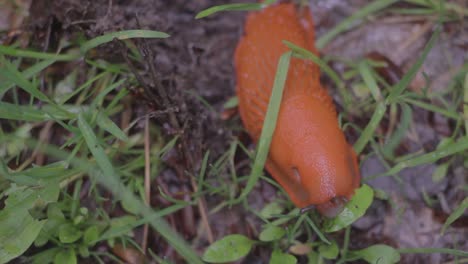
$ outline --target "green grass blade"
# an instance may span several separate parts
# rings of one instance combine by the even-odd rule
[[[157,31],[149,30],[126,30],[124,31],[114,32],[103,35],[90,40],[82,44],[80,50],[83,55],[88,51],[100,45],[111,41],[115,38],[121,40],[133,38],[166,38],[170,36],[166,33]]]
[[[274,81],[272,92],[270,99],[261,134],[257,148],[257,152],[251,173],[246,186],[238,198],[232,202],[235,203],[242,201],[250,192],[254,187],[261,175],[267,158],[271,142],[276,125],[278,115],[285,85],[290,62],[292,54],[292,51],[288,51],[281,56],[279,60],[277,70]]]
[[[310,217],[305,214],[303,214],[307,217],[305,219],[306,221],[320,239],[323,242],[329,245],[331,245],[331,243],[327,238],[322,232],[310,218]]]
[[[23,57],[27,58],[40,59],[56,61],[69,61],[77,59],[79,57],[79,53],[73,54],[58,54],[42,52],[33,51],[17,49],[12,47],[0,45],[0,54],[7,55],[15,57]]]
[[[468,252],[466,251],[447,248],[403,248],[397,250],[402,254],[445,254],[462,257],[468,257]]]
[[[319,49],[323,49],[331,40],[339,34],[350,29],[355,22],[359,20],[364,18],[369,15],[379,11],[399,1],[397,0],[377,0],[372,2],[366,6],[360,9],[349,17],[344,20],[340,23],[334,28],[317,40],[316,44]]]
[[[103,233],[97,240],[93,241],[94,242],[104,241],[105,240],[118,237],[127,234],[137,227],[145,224],[152,221],[153,219],[163,217],[170,214],[174,213],[186,207],[186,204],[180,204],[178,205],[174,205],[160,210],[132,223],[131,225],[127,225],[116,228],[113,228]]]
[[[417,156],[408,160],[402,161],[397,164],[385,173],[380,174],[372,176],[366,179],[367,180],[375,179],[375,178],[397,174],[402,170],[406,168],[413,167],[424,164],[434,163],[440,159],[457,153],[461,153],[468,150],[468,137],[464,137],[464,138],[449,144],[443,146],[443,147],[439,148],[432,152]]]
[[[108,73],[105,72],[103,72],[101,73],[86,80],[87,81],[75,89],[71,92],[61,98],[59,102],[56,102],[60,105],[64,104],[65,103],[76,95],[84,93],[84,90],[89,88],[95,82],[102,78]]]
[[[396,100],[400,95],[406,88],[413,79],[418,71],[421,67],[425,60],[429,52],[432,48],[439,37],[441,30],[439,26],[431,37],[429,41],[426,45],[420,57],[412,66],[409,70],[407,74],[405,74],[401,80],[394,86],[387,98],[387,102],[391,103],[396,102]]]
[[[40,72],[48,67],[56,61],[53,60],[44,60],[35,64],[22,72],[22,74],[25,79],[29,79],[36,75]],[[3,80],[6,82],[0,84],[0,98],[6,92],[13,87],[14,87],[15,83],[11,81],[7,80]]]
[[[20,87],[25,91],[31,95],[42,101],[49,102],[49,98],[39,90],[37,86],[27,80],[23,74],[16,69],[16,68],[10,61],[6,60],[4,56],[0,55],[0,76],[9,81]]]
[[[101,171],[91,170],[90,173],[102,184],[111,190],[113,194],[125,200],[130,204],[135,207],[138,212],[144,217],[151,217],[155,213],[151,209],[144,205],[142,201],[135,197],[120,181],[119,177],[106,154],[104,150],[99,144],[96,136],[82,114],[78,115],[78,126],[84,138],[87,145],[96,161]],[[176,251],[190,263],[202,264],[202,263],[198,256],[184,240],[175,232],[171,228],[166,221],[159,217],[154,219],[149,223],[153,228],[167,240],[170,245],[174,247]]]
[[[394,151],[399,144],[400,144],[404,137],[406,132],[408,129],[411,123],[412,119],[412,111],[411,107],[406,104],[402,104],[401,120],[398,126],[394,132],[390,137],[385,143],[382,150],[383,155],[387,158],[394,158]]]
[[[228,4],[216,6],[211,7],[200,12],[195,16],[195,19],[198,19],[206,17],[214,14],[219,12],[228,11],[243,11],[258,10],[260,9],[265,5],[261,3],[234,3],[232,4]]]
[[[373,136],[375,131],[383,117],[386,111],[386,106],[383,102],[379,102],[381,103],[378,103],[376,108],[372,116],[370,121],[364,130],[359,138],[356,142],[353,147],[357,154],[360,154],[366,145],[371,139]]]
[[[81,112],[78,116],[78,126],[87,145],[93,156],[96,160],[96,162],[101,169],[107,177],[119,177],[106,154],[104,150],[100,145],[96,136],[86,120]]]
[[[461,203],[450,215],[447,219],[442,228],[441,233],[443,235],[448,227],[449,226],[459,218],[461,217],[468,208],[468,197],[467,196]]]
[[[383,99],[379,88],[376,81],[374,73],[367,62],[365,61],[361,61],[358,65],[358,69],[366,85],[370,91],[373,97],[376,102],[381,102]]]
[[[99,127],[100,127],[114,136],[124,142],[128,141],[128,137],[106,114],[101,111],[99,111],[97,116],[97,120],[96,120]]]
[[[23,106],[2,102],[0,102],[0,118],[5,119],[23,121],[41,121],[48,120],[47,115],[43,111],[39,110],[34,107],[30,106]]]
[[[456,112],[445,109],[437,106],[433,104],[428,103],[411,98],[406,97],[402,99],[405,102],[432,112],[435,112],[445,116],[446,117],[456,120],[460,119],[460,115]]]
[[[463,115],[465,123],[465,129],[467,138],[468,136],[468,72],[465,76],[464,83],[464,98]]]
[[[28,121],[35,122],[40,122],[50,120],[65,120],[74,118],[76,116],[74,114],[59,110],[55,107],[51,107],[50,105],[46,105],[39,110],[36,106],[24,105],[18,105],[4,102],[0,102],[0,118],[12,120]]]

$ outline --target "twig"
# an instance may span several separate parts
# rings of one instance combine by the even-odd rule
[[[150,203],[150,194],[151,189],[150,182],[150,174],[151,170],[150,157],[150,142],[149,123],[149,119],[147,115],[145,119],[144,139],[145,145],[144,143],[145,159],[145,176],[144,180],[145,196],[145,202],[149,207]],[[148,241],[148,225],[147,222],[144,226],[143,232],[142,247],[143,253],[146,254],[146,252]]]
[[[207,215],[206,202],[203,196],[198,199],[198,208],[202,221],[202,223],[207,233],[207,238],[210,244],[214,243],[214,238],[212,230],[209,223]],[[194,192],[198,192],[198,188],[196,183],[193,176],[192,178],[191,176],[191,182]]]

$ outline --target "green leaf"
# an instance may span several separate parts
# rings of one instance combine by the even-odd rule
[[[231,4],[228,4],[216,6],[211,7],[200,12],[195,16],[195,19],[198,19],[206,17],[219,12],[226,11],[244,11],[257,10],[261,9],[264,4],[260,3],[235,3]]]
[[[273,225],[267,225],[264,230],[260,233],[259,237],[260,241],[267,242],[278,240],[284,236],[286,232],[285,231],[283,228]]]
[[[97,226],[91,226],[86,229],[83,236],[83,240],[86,245],[93,246],[98,239],[100,234],[99,230]]]
[[[233,235],[229,235],[215,242],[209,246],[202,257],[204,261],[212,263],[224,263],[236,261],[245,256],[249,253],[251,249],[255,242],[242,235],[235,234]]]
[[[400,254],[393,248],[389,246],[381,244],[377,244],[379,245],[374,245],[362,250],[352,251],[349,252],[350,256],[359,258],[363,259],[369,263],[378,264],[389,264],[398,263],[400,259]]]
[[[90,256],[90,253],[88,247],[85,245],[79,245],[78,250],[78,252],[81,257],[86,258]]]
[[[317,252],[313,251],[311,251],[308,255],[307,253],[308,264],[322,264],[323,262],[323,260]]]
[[[297,261],[296,257],[290,254],[288,254],[278,250],[274,250],[276,251],[273,251],[270,259],[269,264],[296,264],[297,262]]]
[[[443,226],[442,230],[441,231],[442,234],[445,233],[445,232],[449,225],[453,223],[455,221],[460,217],[462,216],[465,211],[468,207],[468,197],[461,202],[461,203],[452,213],[447,219]]]
[[[59,231],[58,233],[60,242],[65,243],[72,243],[76,241],[82,237],[83,234],[84,233],[72,224],[70,223],[65,223],[67,224],[63,224],[59,227]]]
[[[278,215],[282,213],[284,209],[285,208],[278,203],[276,202],[272,202],[268,204],[260,211],[260,215],[266,219],[270,219],[274,217],[276,215]]]
[[[43,251],[39,253],[34,255],[32,258],[32,264],[46,264],[51,263],[54,259],[56,255],[61,249],[56,247],[55,247]]]
[[[123,199],[125,200],[120,201],[120,203],[122,207],[126,212],[136,215],[139,213],[139,209],[138,208],[132,200],[128,199]]]
[[[59,191],[58,185],[54,184],[50,184],[49,186],[41,188],[31,188],[17,187],[13,185],[5,193],[8,197],[5,202],[5,208],[0,213],[0,263],[5,263],[17,257],[26,251],[38,236],[42,228],[47,220],[35,220],[28,211],[38,208],[44,208],[49,202],[54,202],[58,199]]]
[[[238,97],[236,96],[232,96],[234,97],[229,98],[228,101],[227,101],[223,104],[223,108],[226,109],[233,108],[238,106]]]
[[[61,251],[57,254],[55,256],[54,260],[54,264],[76,264],[77,262],[77,257],[74,249],[67,249]]]
[[[20,217],[19,219],[14,218],[16,223],[15,224],[14,229],[6,230],[9,226],[13,226],[10,221],[6,226],[4,220],[0,215],[0,223],[2,226],[0,229],[1,234],[0,237],[0,263],[6,263],[11,260],[17,257],[26,251],[36,238],[46,221],[40,221],[33,219],[30,215],[23,212],[24,213],[17,213],[15,217]],[[10,232],[14,230],[14,232]]]
[[[372,188],[364,184],[363,186],[356,190],[350,202],[346,205],[344,209],[339,215],[334,218],[330,219],[326,219],[324,223],[324,232],[334,232],[342,229],[348,226],[358,219],[363,216],[367,209],[371,204],[373,200],[373,192]]]
[[[339,253],[339,249],[337,244],[334,240],[330,245],[325,244],[321,244],[318,248],[318,253],[319,251],[320,256],[326,259],[336,259]]]

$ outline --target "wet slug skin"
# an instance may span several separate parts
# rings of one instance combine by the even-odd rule
[[[271,144],[266,169],[285,190],[295,205],[300,208],[316,207],[322,215],[332,217],[338,214],[360,184],[360,174],[355,153],[348,143],[338,125],[336,110],[331,98],[319,81],[319,68],[311,62],[293,58],[290,64],[276,127]],[[248,15],[244,35],[239,42],[235,54],[235,63],[237,82],[236,92],[239,99],[239,110],[244,126],[254,141],[258,141],[266,113],[279,58],[288,49],[281,41],[286,40],[318,54],[314,44],[315,39],[312,19],[308,10],[299,11],[293,4],[277,4]]]

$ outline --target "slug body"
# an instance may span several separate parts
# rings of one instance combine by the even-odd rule
[[[339,213],[359,185],[360,177],[356,154],[347,142],[338,124],[336,111],[331,98],[319,82],[319,68],[310,61],[292,58],[290,64],[282,100],[266,166],[267,170],[286,191],[295,205],[300,208],[315,206],[325,216],[334,216]],[[312,20],[308,8],[300,11],[292,4],[278,4],[248,15],[245,27],[245,34],[240,41],[235,52],[235,63],[237,79],[237,94],[239,101],[239,110],[244,126],[256,143],[260,136],[270,97],[279,57],[289,49],[281,41],[286,40],[318,54],[314,45],[315,38]]]

